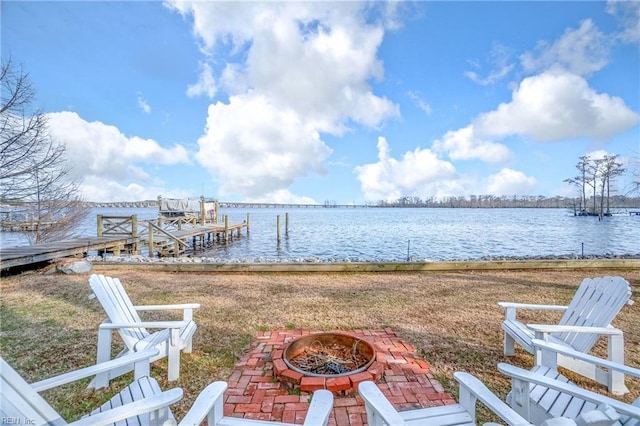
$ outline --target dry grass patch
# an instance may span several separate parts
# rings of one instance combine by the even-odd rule
[[[199,302],[203,307],[194,314],[199,327],[194,339],[194,353],[182,356],[180,381],[166,383],[166,360],[155,363],[152,372],[163,388],[181,386],[186,398],[173,409],[178,418],[182,417],[197,395],[210,381],[228,379],[236,362],[252,341],[257,331],[297,327],[316,330],[381,328],[390,327],[417,347],[447,391],[457,396],[457,386],[453,380],[453,371],[467,371],[477,376],[504,399],[510,382],[496,371],[496,363],[506,361],[524,367],[532,366],[532,357],[521,350],[510,360],[502,357],[502,333],[500,327],[504,314],[496,302],[503,301],[554,304],[568,304],[584,276],[623,275],[632,285],[636,304],[624,307],[613,324],[625,331],[627,364],[640,368],[640,271],[504,271],[445,273],[279,273],[215,274],[142,272],[134,270],[115,269],[104,274],[120,278],[135,304],[153,304]],[[89,300],[88,275],[51,275],[29,274],[3,279],[1,285],[1,352],[3,357],[30,382],[95,363],[97,326],[105,316],[96,300]],[[107,391],[87,392],[85,383],[46,393],[45,397],[71,421],[103,401],[129,378],[125,377]],[[525,322],[558,321],[554,313],[527,314]],[[629,402],[640,395],[640,381],[628,380],[631,393],[623,398]],[[607,353],[601,343],[595,350],[601,356]],[[160,318],[157,313],[144,318]],[[581,381],[582,386],[592,386],[589,382]],[[603,387],[593,387],[603,393]]]

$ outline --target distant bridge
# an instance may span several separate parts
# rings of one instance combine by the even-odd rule
[[[286,203],[268,203],[246,202],[238,202],[220,201],[218,204],[220,208],[360,208],[371,207],[368,205],[344,204],[308,204]],[[158,208],[158,200],[145,200],[143,201],[129,201],[107,202],[87,202],[83,204],[89,207],[114,208]]]
[[[243,202],[222,202],[218,202],[220,208],[359,208],[370,207],[366,205],[359,205],[351,204],[347,205],[327,204],[308,204],[286,203],[265,203]]]

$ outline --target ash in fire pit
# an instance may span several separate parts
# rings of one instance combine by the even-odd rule
[[[357,373],[363,371],[369,367],[375,358],[375,352],[372,345],[351,335],[340,333],[320,333],[302,337],[289,344],[284,352],[284,361],[291,369],[307,376],[336,377]]]

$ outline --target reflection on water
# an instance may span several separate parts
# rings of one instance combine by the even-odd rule
[[[243,222],[250,215],[250,231],[226,246],[216,245],[197,255],[215,258],[222,261],[234,259],[264,261],[302,260],[361,261],[449,260],[512,257],[564,256],[577,257],[597,255],[640,255],[640,216],[623,215],[607,217],[600,221],[597,217],[576,217],[564,209],[444,209],[342,208],[338,209],[304,208],[276,209],[272,208],[250,209],[222,209],[220,215],[228,214],[230,222]],[[78,230],[79,235],[96,235],[96,214],[121,215],[137,214],[140,221],[157,217],[157,209],[150,208],[132,209],[94,209],[90,218]],[[2,233],[2,247],[27,244],[15,233]],[[279,214],[281,218],[281,242],[277,241],[276,218]],[[285,213],[289,213],[289,233],[285,235]]]

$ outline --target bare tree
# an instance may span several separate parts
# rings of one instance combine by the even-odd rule
[[[601,191],[600,210],[600,216],[605,215],[610,215],[610,202],[611,180],[618,176],[622,175],[625,171],[625,169],[621,163],[617,161],[619,155],[605,155],[602,159],[596,160],[598,171],[600,178]],[[605,212],[603,204],[606,197],[606,210]]]
[[[563,181],[575,185],[580,192],[580,202],[579,215],[588,215],[586,191],[586,187],[590,185],[593,189],[594,197],[594,213],[595,211],[595,204],[596,182],[595,184],[597,169],[589,156],[581,156],[576,166],[579,172],[578,176]]]
[[[0,106],[0,200],[5,203],[22,206],[33,225],[34,232],[29,239],[36,243],[63,238],[71,234],[73,228],[89,211],[82,206],[79,197],[78,184],[69,178],[69,167],[66,159],[65,146],[50,137],[45,116],[39,109],[32,107],[35,100],[35,91],[26,73],[10,59],[1,63],[0,72],[1,101]]]

